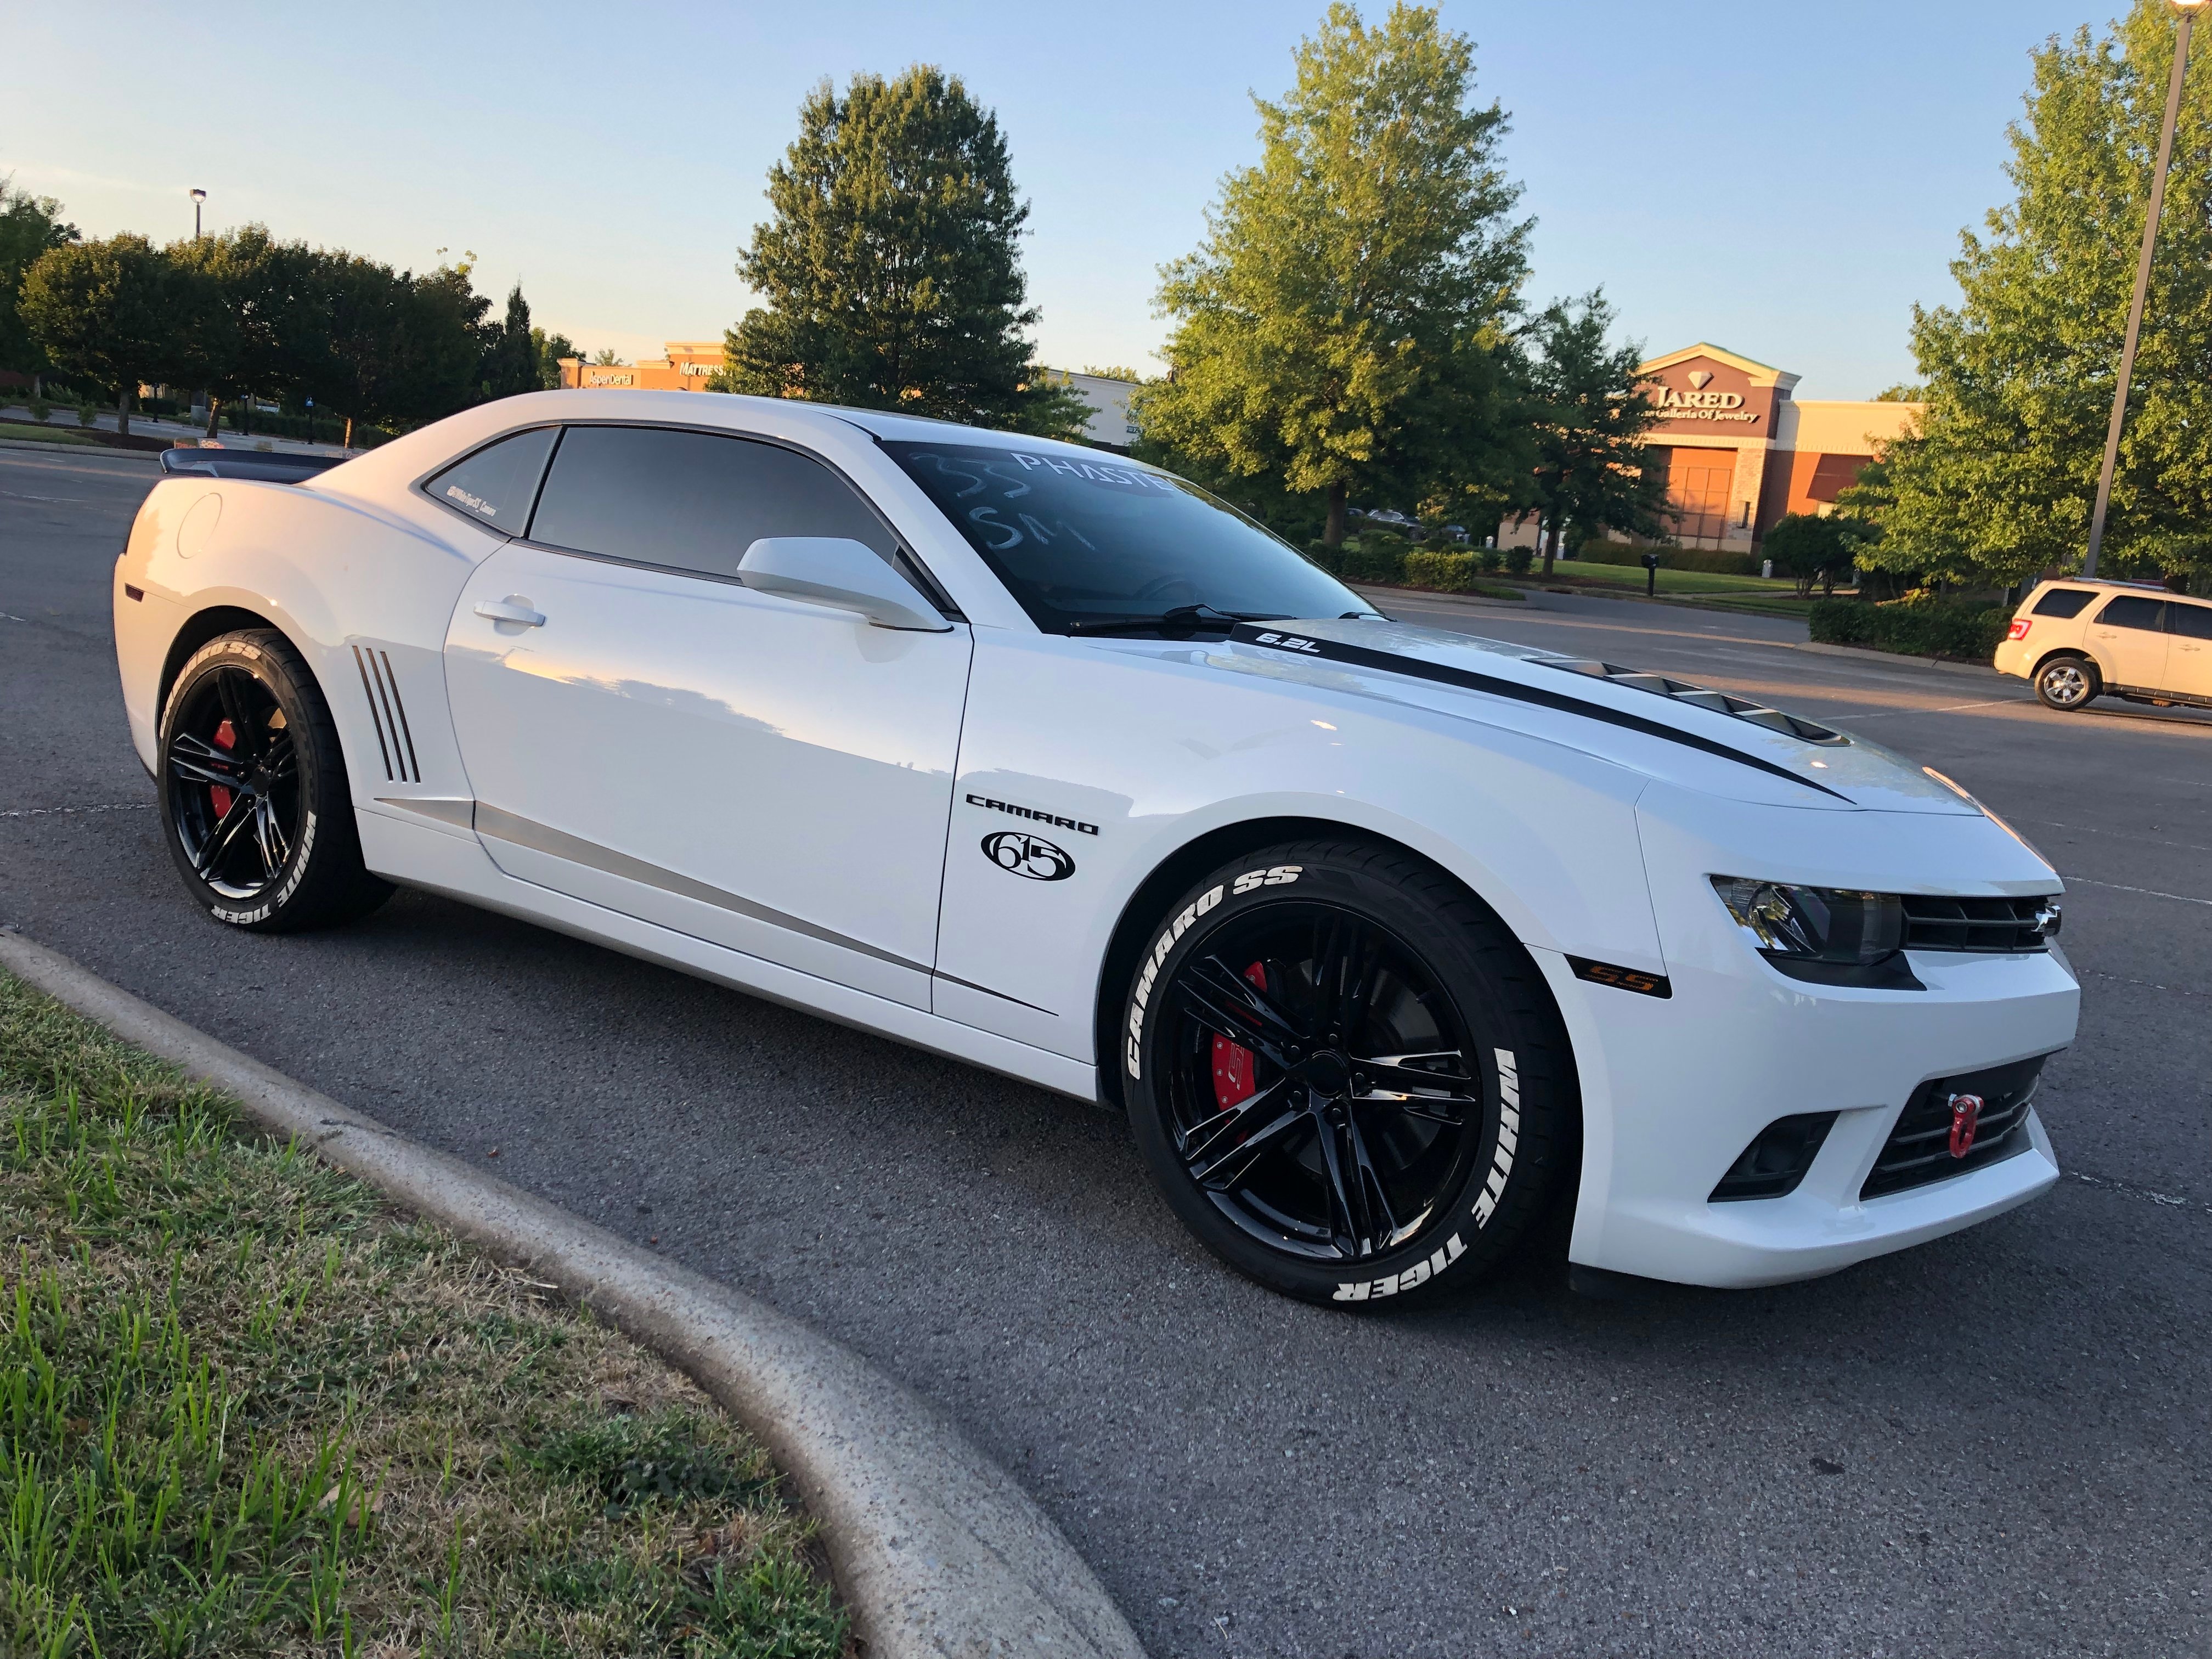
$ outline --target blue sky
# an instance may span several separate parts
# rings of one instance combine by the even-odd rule
[[[1045,362],[1152,363],[1164,329],[1150,310],[1158,264],[1193,247],[1220,174],[1256,154],[1249,93],[1279,94],[1321,3],[928,4],[814,0],[808,3],[232,5],[189,14],[101,0],[9,8],[9,96],[0,131],[0,173],[61,200],[88,234],[189,232],[188,187],[205,187],[211,228],[246,222],[421,269],[443,248],[479,254],[479,286],[501,294],[520,276],[538,321],[635,358],[671,338],[715,338],[747,303],[732,259],[763,209],[764,172],[793,135],[797,103],[815,81],[930,60],[957,73],[1000,117],[1032,215],[1025,253]],[[1656,352],[1707,338],[1804,375],[1801,397],[1860,397],[1910,374],[1910,307],[1947,301],[1958,233],[2003,198],[2004,125],[2017,115],[2036,44],[2118,10],[2115,0],[1670,0],[1663,5],[1609,0],[1446,3],[1445,21],[1476,40],[1482,90],[1513,115],[1504,156],[1536,226],[1533,300],[1605,286],[1628,334]]]

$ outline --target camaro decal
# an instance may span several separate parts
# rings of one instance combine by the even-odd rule
[[[964,798],[968,805],[1095,836],[1099,834],[1098,826],[1037,810],[987,798],[969,793]]]
[[[1248,624],[1237,624],[1229,635],[1233,642],[1293,651],[1346,665],[1381,671],[1492,695],[1589,718],[1727,759],[1845,801],[1850,798],[1778,764],[1704,737],[1606,706],[1500,677],[1363,647],[1289,636]]]
[[[1001,831],[985,836],[980,843],[984,854],[1002,870],[1032,879],[1048,882],[1066,879],[1074,873],[1076,865],[1071,855],[1054,844],[1038,836],[1014,831]]]

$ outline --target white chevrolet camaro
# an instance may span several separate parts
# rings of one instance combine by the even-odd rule
[[[1187,483],[1104,452],[891,415],[713,395],[586,391],[525,395],[467,411],[298,483],[175,475],[149,494],[115,572],[115,627],[128,719],[188,892],[219,923],[267,933],[348,921],[404,884],[491,908],[1086,1100],[1121,1106],[1167,1203],[1228,1264],[1291,1296],[1351,1305],[1474,1282],[1565,1202],[1578,1267],[1723,1287],[1810,1277],[1952,1231],[2033,1198],[2058,1176],[2033,1097],[2045,1059],[2074,1036],[2079,986],[2055,944],[2061,882],[2037,854],[1952,783],[1845,732],[1657,675],[1393,622],[1284,543]]]

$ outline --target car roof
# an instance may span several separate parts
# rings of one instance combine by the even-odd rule
[[[2155,592],[2167,598],[2187,598],[2191,596],[2172,594],[2161,582],[2155,582],[2096,577],[2045,578],[2040,586],[2083,587],[2094,590],[2110,590],[2141,592]]]

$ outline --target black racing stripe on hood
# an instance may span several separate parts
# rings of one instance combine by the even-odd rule
[[[1597,703],[1503,678],[1390,653],[1240,623],[1231,631],[1231,641],[1310,659],[1320,659],[1394,673],[1495,696],[1595,720],[1745,765],[1850,804],[1850,798],[1776,763],[1702,736]]]

